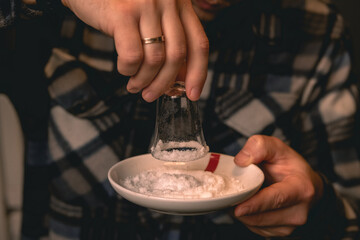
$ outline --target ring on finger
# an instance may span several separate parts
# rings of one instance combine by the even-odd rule
[[[142,40],[143,44],[150,44],[157,43],[161,43],[165,42],[165,38],[162,34],[161,36],[152,38],[143,38]]]

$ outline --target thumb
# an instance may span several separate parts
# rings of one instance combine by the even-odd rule
[[[267,136],[261,135],[254,135],[249,138],[246,143],[242,149],[235,157],[234,161],[238,166],[245,167],[251,164],[258,164],[265,160],[270,162],[274,160],[277,154],[282,152],[287,149],[287,145],[278,139],[274,137]]]
[[[236,155],[234,160],[236,165],[240,166],[241,167],[245,167],[253,163],[253,156],[245,149],[245,145],[242,150]]]

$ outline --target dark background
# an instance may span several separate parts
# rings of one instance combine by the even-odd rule
[[[352,37],[354,50],[353,52],[355,61],[354,64],[354,69],[358,77],[360,76],[360,0],[333,0],[333,1],[338,8],[342,14],[348,27],[349,27],[350,33]]]

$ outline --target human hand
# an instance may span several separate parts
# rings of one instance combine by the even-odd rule
[[[134,93],[142,91],[143,98],[150,103],[166,92],[174,82],[181,67],[186,62],[185,88],[190,100],[198,100],[206,78],[208,58],[209,43],[202,26],[192,7],[191,0],[152,0],[148,1],[140,0],[62,0],[63,4],[69,8],[83,21],[94,28],[114,37],[115,45],[118,56],[117,68],[120,74],[131,76],[127,86],[128,91]],[[158,37],[162,35],[166,38],[164,43],[143,44],[141,39]]]
[[[266,187],[261,190],[251,198],[237,206],[234,212],[235,216],[253,232],[265,237],[286,236],[290,235],[297,227],[305,224],[310,210],[321,197],[323,192],[323,185],[321,177],[317,174],[301,156],[283,142],[276,138],[267,136],[256,135],[249,138],[243,149],[235,156],[235,163],[240,166],[244,167],[252,163],[259,165],[264,172]]]

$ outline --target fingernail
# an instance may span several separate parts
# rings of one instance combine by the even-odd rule
[[[200,96],[201,92],[200,88],[196,87],[195,87],[191,89],[190,92],[190,98],[193,100],[198,100]]]
[[[128,92],[132,93],[136,93],[140,91],[141,90],[137,88],[132,86],[130,82],[129,84],[128,82],[127,87]]]
[[[130,87],[127,88],[128,92],[133,93],[138,93],[140,90],[136,88]]]
[[[249,207],[242,207],[240,208],[236,208],[235,212],[235,216],[238,217],[240,217],[246,215],[248,213]]]
[[[154,93],[149,91],[143,94],[143,99],[148,102],[153,102],[156,98],[157,97],[153,94]]]
[[[252,158],[250,154],[245,150],[241,150],[236,156],[235,161],[242,166],[247,166],[251,164],[252,162]]]

